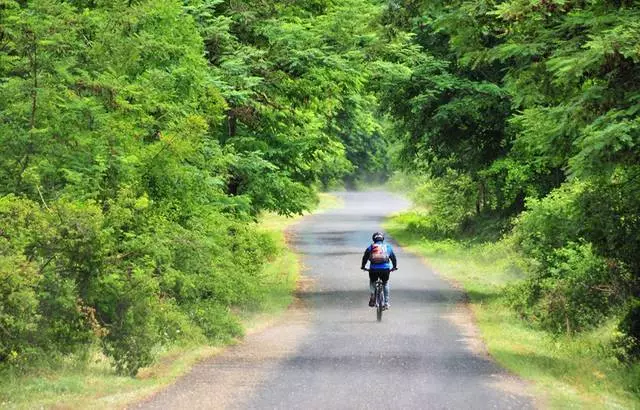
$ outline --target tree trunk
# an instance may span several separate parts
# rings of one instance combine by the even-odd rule
[[[232,108],[227,112],[228,132],[228,137],[231,138],[235,136],[236,135],[237,121],[236,117]]]
[[[38,72],[37,49],[37,44],[35,34],[31,33],[33,43],[32,48],[32,52],[30,56],[30,60],[32,72],[33,80],[33,88],[31,94],[31,111],[29,128],[32,130],[35,128],[36,122],[37,101],[38,91]]]
[[[476,202],[476,214],[480,214],[481,211],[485,201],[484,184],[481,180],[478,184],[478,190]]]

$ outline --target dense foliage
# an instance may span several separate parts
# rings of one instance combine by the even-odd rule
[[[512,292],[513,304],[523,317],[552,331],[570,333],[592,327],[615,314],[623,318],[620,328],[631,345],[640,341],[637,300],[640,296],[640,170],[639,129],[640,93],[640,10],[636,2],[582,1],[572,2],[550,0],[530,1],[438,1],[400,0],[390,1],[384,16],[389,26],[414,33],[408,51],[396,61],[395,73],[380,82],[383,101],[396,123],[406,170],[428,174],[431,194],[440,192],[435,203],[441,204],[419,228],[429,236],[460,235],[491,219],[506,233],[504,221],[512,220],[519,247],[530,262],[530,278]]]
[[[625,358],[639,355],[640,233],[640,98],[640,10],[634,2],[537,0],[533,1],[316,0],[303,2],[240,0],[0,0],[0,365],[22,366],[38,358],[82,353],[99,344],[121,373],[132,374],[152,360],[156,347],[184,341],[224,339],[242,332],[231,308],[259,301],[264,291],[263,265],[278,251],[271,238],[257,231],[254,221],[263,210],[288,215],[302,212],[314,204],[316,189],[343,182],[350,186],[383,180],[389,173],[392,158],[407,172],[427,177],[419,191],[433,207],[430,216],[414,228],[435,238],[511,231],[529,264],[530,277],[510,293],[513,307],[526,319],[553,332],[578,332],[617,316]]]
[[[99,344],[121,374],[133,374],[152,361],[156,347],[180,342],[225,339],[242,332],[231,308],[259,302],[266,286],[262,268],[278,251],[271,238],[257,230],[253,221],[260,212],[270,211],[288,215],[304,211],[314,204],[316,187],[328,186],[345,177],[354,182],[366,174],[386,175],[386,143],[380,137],[382,126],[375,114],[376,99],[367,85],[369,74],[365,62],[382,43],[374,32],[380,8],[365,1],[334,2],[323,0],[292,5],[287,2],[196,0],[1,0],[0,5],[0,365],[22,367],[41,358],[72,354],[82,356],[92,346]]]

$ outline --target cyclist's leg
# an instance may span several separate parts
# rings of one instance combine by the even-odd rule
[[[370,270],[369,273],[369,284],[370,292],[373,296],[373,294],[375,291],[375,283],[378,277],[378,272],[373,270]]]
[[[370,293],[369,306],[371,307],[375,306],[374,291],[375,293],[375,282],[378,278],[378,274],[374,271],[369,271],[369,280],[370,278],[369,285]]]
[[[384,288],[384,297],[385,305],[389,305],[389,289],[390,291],[389,284],[389,278],[390,272],[389,270],[385,270],[380,272],[380,277],[383,282]]]
[[[390,291],[388,280],[387,282],[384,282],[384,293],[385,305],[389,305],[390,303],[390,299],[389,295]]]

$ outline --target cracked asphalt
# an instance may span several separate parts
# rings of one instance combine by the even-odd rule
[[[385,313],[381,323],[376,322],[374,310],[368,307],[368,276],[359,269],[360,260],[373,232],[381,229],[384,217],[408,207],[407,201],[385,192],[346,192],[336,194],[345,202],[343,207],[306,217],[292,228],[292,246],[301,254],[307,285],[300,291],[299,299],[278,323],[258,333],[250,335],[243,342],[221,354],[196,366],[193,371],[168,388],[135,407],[143,408],[324,409],[525,409],[537,407],[528,385],[497,366],[485,353],[469,314],[463,303],[463,294],[431,271],[419,257],[407,253],[388,237],[396,252],[399,270],[391,274],[391,309]]]

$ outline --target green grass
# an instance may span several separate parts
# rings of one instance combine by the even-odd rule
[[[412,252],[424,256],[429,264],[442,276],[462,286],[469,296],[469,301],[483,339],[491,355],[499,364],[527,380],[534,382],[534,388],[544,407],[557,408],[619,409],[640,409],[640,365],[629,367],[620,364],[615,358],[609,346],[615,330],[613,322],[594,331],[576,336],[553,336],[541,330],[533,328],[517,317],[507,304],[503,295],[505,286],[523,277],[521,260],[508,241],[489,243],[467,243],[453,240],[439,241],[430,240],[406,229],[408,221],[416,216],[409,213],[396,216],[387,222],[385,229],[401,244]]]
[[[105,408],[124,407],[126,404],[149,395],[170,383],[190,369],[195,363],[220,351],[221,347],[209,346],[185,346],[173,348],[160,353],[154,366],[142,369],[136,378],[117,376],[107,359],[96,351],[92,360],[87,363],[79,364],[77,360],[70,359],[47,366],[43,366],[25,375],[6,370],[0,375],[0,408],[15,408],[20,409],[45,407],[70,408]]]
[[[73,409],[96,408],[120,408],[149,396],[167,386],[186,373],[198,362],[222,351],[225,347],[221,344],[216,346],[202,345],[175,346],[159,352],[155,365],[141,369],[135,378],[116,375],[109,361],[95,348],[91,360],[69,357],[62,361],[54,361],[36,366],[26,374],[6,369],[0,371],[0,408],[68,408]],[[301,216],[289,218],[272,214],[263,215],[259,223],[261,228],[273,236],[280,247],[279,255],[265,268],[264,277],[268,278],[265,296],[258,305],[241,307],[236,310],[248,334],[261,329],[274,322],[291,303],[300,271],[300,265],[297,255],[286,246],[286,228],[299,220]],[[321,212],[341,205],[338,198],[321,193],[318,208],[313,212]]]

